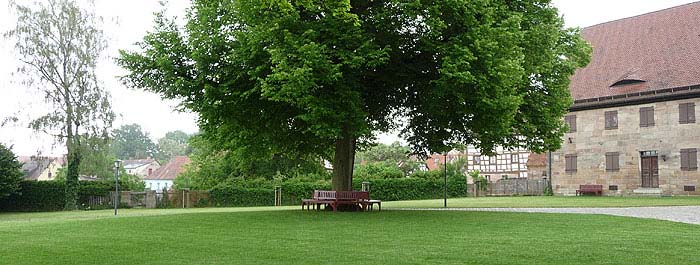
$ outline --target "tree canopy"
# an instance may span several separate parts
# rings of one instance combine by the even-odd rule
[[[112,144],[112,149],[117,158],[125,160],[130,159],[138,159],[153,158],[157,156],[160,151],[147,132],[143,131],[140,125],[136,124],[127,124],[113,130],[112,135],[113,139]]]
[[[534,151],[553,150],[559,147],[564,127],[561,118],[571,103],[568,87],[570,74],[588,62],[590,49],[575,29],[566,29],[555,8],[547,0],[422,0],[397,0],[381,1],[359,0],[330,1],[316,0],[267,0],[245,1],[194,0],[186,18],[188,23],[182,28],[161,13],[156,15],[156,28],[139,43],[140,51],[121,51],[118,63],[130,72],[122,79],[128,86],[147,89],[168,98],[181,99],[183,107],[200,114],[200,128],[214,141],[220,141],[219,147],[244,146],[250,150],[271,150],[286,154],[314,154],[333,160],[333,188],[337,190],[351,189],[353,161],[357,145],[372,141],[374,133],[398,128],[417,154],[447,150],[454,144],[474,145],[487,152],[498,146],[527,148]]]
[[[189,145],[189,139],[192,136],[182,131],[178,130],[169,132],[162,138],[158,139],[157,145],[159,150],[159,154],[158,159],[164,161],[168,161],[172,158],[176,156],[180,156],[187,155],[192,151]]]

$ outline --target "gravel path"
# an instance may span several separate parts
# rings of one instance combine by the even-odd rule
[[[700,224],[700,206],[665,206],[661,207],[638,207],[616,208],[392,208],[392,210],[436,210],[459,211],[478,211],[501,212],[515,212],[538,213],[562,213],[585,214],[601,214],[619,216],[645,218],[664,220],[692,224]]]

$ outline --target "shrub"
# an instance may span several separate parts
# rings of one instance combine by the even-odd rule
[[[404,173],[398,166],[386,163],[377,162],[371,163],[365,165],[361,165],[356,168],[354,174],[354,178],[371,179],[383,179],[402,178],[404,177]]]
[[[10,149],[6,147],[2,144],[0,144],[0,199],[1,199],[15,193],[19,190],[23,174],[21,170],[22,164],[18,162],[15,156]]]
[[[372,199],[377,199],[389,201],[400,200],[409,200],[432,199],[442,198],[444,193],[444,180],[434,180],[415,178],[401,178],[403,179],[366,180],[370,182],[370,195]],[[466,196],[466,183],[464,178],[453,177],[448,179],[447,184],[447,189],[448,197],[462,197]],[[354,183],[354,189],[359,191],[362,180],[356,180]]]
[[[470,176],[477,187],[480,191],[484,191],[488,190],[488,181],[485,176],[481,175],[479,170],[475,170],[470,172],[469,171],[469,176]]]
[[[59,211],[63,209],[65,202],[65,184],[61,182],[45,181],[22,181],[20,185],[21,187],[19,192],[8,197],[0,201],[0,210],[5,211]]]
[[[213,206],[265,206],[274,204],[274,190],[270,189],[250,188],[244,188],[225,185],[220,185],[210,190],[210,196]]]
[[[65,183],[58,181],[21,181],[19,192],[4,199],[0,199],[0,211],[15,211],[24,212],[47,211],[59,211],[63,209],[65,200]],[[114,189],[114,182],[92,181],[80,181],[78,191],[78,205],[86,205],[90,196],[108,196]],[[120,182],[120,190],[122,186]]]

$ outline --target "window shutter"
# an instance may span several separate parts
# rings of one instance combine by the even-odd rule
[[[689,161],[689,154],[688,149],[681,149],[680,153],[681,163],[681,170],[686,171],[689,169],[689,165],[688,167]]]
[[[689,149],[688,152],[688,170],[697,170],[697,149]]]
[[[679,123],[682,124],[688,123],[688,110],[687,112],[688,105],[686,104],[679,104]]]
[[[653,126],[655,124],[654,121],[654,111],[653,107],[651,107],[647,109],[647,126]]]
[[[577,171],[577,155],[572,155],[572,171]]]
[[[605,112],[605,128],[608,129],[616,129],[618,126],[617,111],[607,111],[609,112]]]
[[[640,108],[640,127],[645,127],[647,126],[646,122],[647,122],[646,112],[644,108]]]
[[[568,115],[564,117],[567,124],[569,127],[569,132],[576,132],[576,115]]]
[[[687,114],[687,123],[695,123],[695,104],[693,103],[688,103],[686,108]]]

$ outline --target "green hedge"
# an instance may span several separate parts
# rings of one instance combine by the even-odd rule
[[[407,178],[401,178],[399,179],[381,179],[369,180],[370,184],[370,195],[372,199],[377,199],[385,201],[412,200],[432,199],[443,198],[444,190],[444,180],[433,179]],[[448,179],[447,186],[448,197],[462,197],[466,196],[466,186],[465,179],[459,178]],[[354,180],[353,185],[353,190],[360,190],[362,180]]]
[[[26,212],[47,211],[59,211],[63,209],[65,202],[65,183],[54,181],[22,181],[19,193],[10,196],[0,200],[0,211]],[[85,203],[90,196],[108,196],[110,191],[114,190],[114,182],[88,181],[80,181],[78,193],[78,205]]]
[[[413,200],[442,198],[444,190],[444,181],[435,179],[405,178],[398,179],[370,179],[370,198],[387,201],[402,200]],[[214,206],[262,206],[274,204],[274,189],[272,184],[265,184],[251,188],[249,184],[227,183],[218,186],[210,190],[210,198]],[[287,205],[299,205],[302,199],[311,197],[314,190],[331,190],[330,182],[300,182],[291,180],[281,183],[282,193],[282,204]],[[448,180],[448,197],[466,197],[466,184],[464,178],[453,178]],[[363,179],[354,179],[353,190],[360,190]]]

